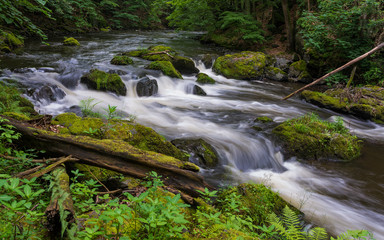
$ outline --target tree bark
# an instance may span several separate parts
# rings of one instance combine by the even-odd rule
[[[188,169],[188,165],[184,162],[169,156],[149,151],[140,150],[121,140],[99,140],[84,136],[62,135],[34,128],[24,123],[8,118],[11,122],[7,123],[13,125],[22,135],[21,141],[33,148],[46,150],[49,153],[57,155],[71,155],[75,158],[79,159],[79,163],[87,164],[111,170],[137,178],[145,178],[149,172],[154,171],[163,176],[164,184],[184,192],[193,197],[199,197],[197,190],[204,191],[205,187],[212,189],[204,180],[200,175]]]
[[[293,20],[290,15],[289,4],[288,0],[281,0],[283,12],[285,24],[287,34],[287,38],[289,43],[289,46],[290,50],[295,50],[295,32]]]

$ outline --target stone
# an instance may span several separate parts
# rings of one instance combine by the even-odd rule
[[[198,85],[194,85],[193,87],[192,94],[201,96],[205,96],[207,95],[205,91],[199,86]]]
[[[196,75],[197,79],[196,82],[200,84],[214,84],[217,82],[206,74],[204,73],[200,73]]]
[[[178,72],[170,61],[156,61],[151,63],[145,68],[155,70],[160,70],[163,74],[174,78],[178,78],[183,79],[181,74]]]
[[[154,79],[150,79],[147,77],[144,78],[139,80],[137,84],[136,89],[137,94],[139,97],[148,96],[152,96],[157,94],[158,92],[158,85],[156,80]]]
[[[88,73],[86,74],[81,77],[81,83],[86,84],[88,88],[101,91],[107,91],[112,92],[118,95],[122,95],[125,96],[127,91],[126,87],[119,75],[115,74],[111,74],[101,71],[97,69],[93,69]]]
[[[70,38],[66,38],[63,42],[63,45],[68,46],[80,46],[80,43],[75,38],[71,37]]]
[[[309,83],[313,80],[307,69],[307,63],[303,60],[299,60],[299,61],[292,63],[289,68],[288,76],[288,80],[292,82],[296,82]]]
[[[176,69],[177,70],[182,74],[190,75],[198,73],[199,71],[195,66],[195,64],[193,60],[189,58],[180,56],[174,56],[174,57],[171,62]]]

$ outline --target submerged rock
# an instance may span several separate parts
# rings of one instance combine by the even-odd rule
[[[156,61],[151,63],[146,67],[147,69],[158,70],[162,71],[163,74],[174,78],[178,78],[183,79],[181,74],[175,68],[170,61]]]
[[[37,101],[41,102],[50,103],[56,101],[65,97],[66,95],[64,91],[58,87],[54,85],[45,85],[40,88],[35,90],[31,95],[31,97]]]
[[[171,61],[173,65],[181,74],[185,74],[189,75],[198,73],[199,71],[195,66],[194,62],[192,59],[185,57],[178,56],[174,56],[174,57]]]
[[[213,66],[213,70],[217,73],[222,75],[228,78],[241,79],[239,80],[261,79],[264,75],[265,68],[268,64],[268,57],[264,53],[258,52],[245,51],[235,54],[218,57]]]
[[[66,38],[63,42],[63,45],[68,46],[80,46],[80,43],[75,38],[71,37],[70,38]]]
[[[358,87],[351,89],[330,89],[324,92],[324,93],[306,90],[301,93],[301,97],[307,101],[318,106],[333,110],[337,112],[350,114],[363,119],[368,119],[384,125],[384,88],[376,86],[366,86],[364,87]]]
[[[171,143],[177,147],[179,149],[189,154],[190,156],[190,161],[194,163],[197,163],[202,166],[210,168],[214,167],[218,164],[219,160],[217,151],[208,143],[202,139],[176,139],[171,141]]]
[[[321,120],[316,114],[310,114],[294,119],[288,120],[273,129],[273,133],[279,137],[282,140],[284,149],[287,153],[305,160],[336,160],[349,161],[355,159],[360,155],[360,142],[357,137],[350,134],[347,128],[344,127],[342,119],[340,118],[334,123]]]
[[[215,80],[208,76],[208,75],[204,73],[200,73],[196,75],[197,79],[196,82],[200,84],[214,84],[216,83]]]
[[[147,77],[146,77],[142,79],[137,83],[136,91],[139,97],[146,96],[152,96],[157,94],[158,92],[158,85],[156,80],[154,79],[150,79]]]
[[[212,68],[214,62],[218,57],[218,55],[214,54],[205,54],[202,58],[201,60],[204,65],[207,69]]]
[[[81,77],[81,83],[82,83],[86,84],[88,88],[96,90],[105,91],[109,91],[117,94],[118,95],[126,95],[127,90],[125,85],[119,75],[115,74],[111,74],[101,71],[97,69],[93,69],[88,73],[86,74]]]
[[[194,85],[193,87],[192,94],[201,96],[205,96],[207,95],[205,91],[199,86],[198,85]]]

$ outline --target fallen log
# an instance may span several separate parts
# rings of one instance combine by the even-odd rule
[[[68,225],[75,222],[75,213],[69,185],[69,177],[64,166],[56,166],[51,173],[52,178],[51,182],[52,190],[51,200],[45,212],[48,221],[46,224],[48,230],[51,234],[57,236],[59,232],[62,236]]]
[[[314,85],[332,75],[343,70],[344,69],[360,61],[379,50],[384,47],[384,43],[382,43],[380,44],[368,52],[354,59],[342,66],[330,72],[318,79],[299,89],[283,98],[283,100],[286,100],[298,93],[304,90],[309,87]]]
[[[60,155],[71,155],[75,158],[79,159],[79,163],[87,164],[115,171],[130,176],[143,179],[147,176],[149,172],[154,171],[161,175],[165,185],[179,190],[193,197],[198,197],[199,193],[195,190],[204,191],[205,187],[212,189],[204,180],[200,175],[188,169],[190,164],[169,156],[149,151],[140,150],[121,140],[112,140],[108,139],[100,140],[85,136],[81,136],[65,135],[34,128],[27,124],[8,118],[11,121],[7,123],[13,125],[22,134],[21,141],[25,144],[37,149],[43,149],[49,153]]]

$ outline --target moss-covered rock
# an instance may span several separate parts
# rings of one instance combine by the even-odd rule
[[[344,127],[342,121],[340,119],[334,123],[323,121],[315,114],[310,114],[294,119],[288,120],[273,129],[273,133],[277,135],[282,140],[285,151],[289,154],[307,160],[315,160],[322,159],[327,160],[332,159],[336,159],[344,161],[349,161],[357,158],[360,154],[360,142],[357,137],[350,134],[347,128]]]
[[[289,81],[294,82],[299,82],[308,83],[312,81],[312,78],[309,73],[307,69],[307,64],[304,60],[300,60],[291,64],[289,68],[288,79]]]
[[[358,87],[350,89],[329,89],[323,93],[312,91],[305,90],[301,93],[301,97],[307,101],[318,106],[330,109],[338,112],[351,114],[363,119],[368,119],[380,123],[384,123],[384,88],[376,86],[367,86],[363,87]]]
[[[199,163],[202,166],[207,167],[209,168],[214,167],[218,164],[219,160],[217,151],[208,143],[202,139],[176,139],[171,141],[171,143],[177,147],[179,149],[185,152],[190,155],[189,160],[195,163]]]
[[[207,68],[211,68],[213,66],[213,62],[218,58],[218,55],[214,54],[205,54],[202,58],[201,60],[205,67]]]
[[[266,67],[268,63],[268,58],[264,53],[258,52],[244,51],[244,52],[218,57],[213,66],[213,70],[217,73],[229,78],[248,80],[251,79],[259,79],[263,77]]]
[[[156,61],[151,63],[146,67],[147,69],[158,70],[162,71],[163,74],[174,78],[178,78],[182,79],[182,75],[177,71],[170,61]]]
[[[67,38],[65,38],[64,42],[63,40],[63,45],[68,46],[80,46],[80,43],[75,38],[71,37]]]
[[[174,56],[172,60],[171,61],[174,67],[182,74],[195,74],[199,72],[200,71],[196,68],[193,60],[189,58],[180,56]]]
[[[123,53],[123,55],[125,55],[133,57],[139,57],[147,60],[154,61],[172,61],[172,60],[176,54],[176,51],[170,47],[160,45],[158,46],[152,46],[146,49],[143,49],[135,50]]]
[[[14,51],[24,46],[24,42],[22,38],[17,36],[14,34],[10,32],[2,31],[0,34],[0,52],[7,53],[13,52]]]
[[[260,116],[262,117],[257,117],[254,121],[254,122],[269,123],[274,121],[270,118],[266,116]]]
[[[88,88],[96,90],[104,91],[108,91],[118,94],[116,95],[121,95],[125,96],[127,91],[126,87],[122,80],[118,74],[111,74],[101,71],[97,69],[93,69],[88,73],[86,74],[81,77],[81,83],[82,83],[86,84]]]
[[[197,79],[196,82],[200,84],[214,84],[216,83],[215,80],[208,76],[208,75],[204,73],[200,73],[196,75]]]
[[[133,60],[129,57],[128,56],[118,55],[119,56],[114,56],[112,60],[110,62],[111,64],[116,65],[128,65],[133,64]]]
[[[10,112],[3,112],[5,113],[1,113],[4,115],[20,121],[27,121],[31,119],[31,118],[26,115],[22,113]]]
[[[13,112],[17,114],[23,114],[29,117],[38,116],[39,114],[35,111],[34,106],[29,100],[23,97],[16,87],[14,87],[5,82],[1,81],[0,82],[0,113],[9,112]]]
[[[139,149],[161,153],[184,161],[188,160],[188,156],[178,149],[163,137],[150,128],[127,120],[114,120],[104,121],[98,118],[82,118],[77,116],[73,113],[66,113],[56,116],[51,123],[65,127],[60,129],[60,133],[66,134],[91,136],[95,138],[102,139],[122,140]],[[196,169],[196,167],[187,164],[181,168],[187,169],[192,168]]]
[[[272,66],[268,67],[267,66],[265,73],[265,78],[275,81],[286,81],[288,78],[288,74],[282,70],[276,67],[270,67]]]

